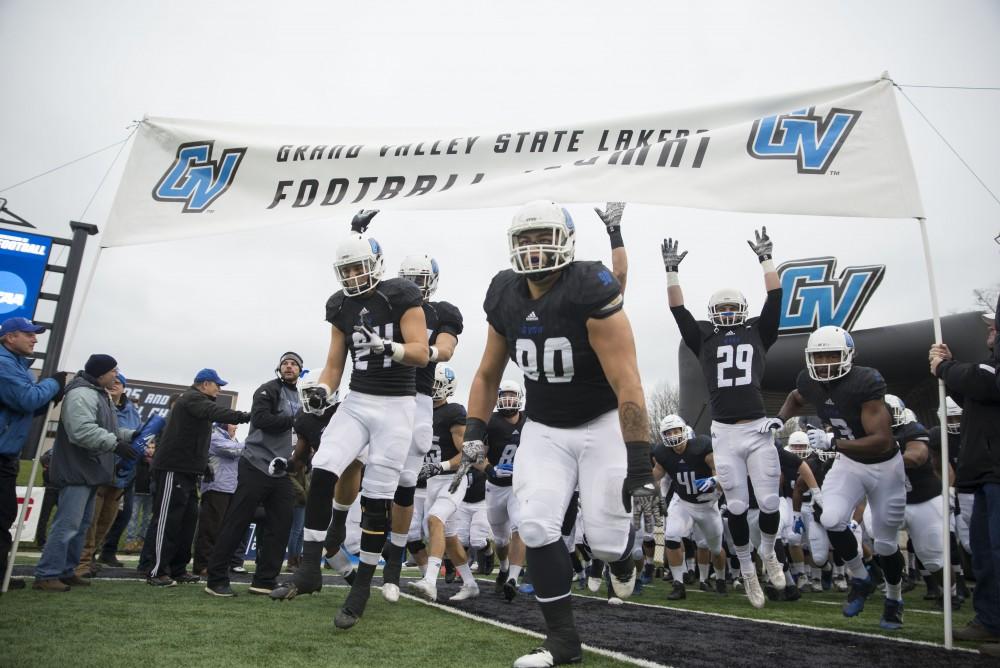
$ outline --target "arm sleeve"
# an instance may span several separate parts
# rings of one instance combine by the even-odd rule
[[[94,393],[86,390],[78,390],[67,394],[62,410],[62,416],[63,426],[70,441],[85,450],[93,452],[107,452],[115,449],[119,438],[113,433],[102,427],[96,422],[98,396]]]
[[[195,417],[203,419],[209,419],[215,422],[231,424],[238,424],[244,421],[244,414],[239,411],[223,407],[218,405],[206,396],[201,396],[188,403],[186,407],[189,412]]]
[[[758,330],[762,341],[765,347],[769,348],[774,344],[777,339],[779,330],[782,300],[782,290],[780,287],[776,289],[768,291],[765,303],[762,309],[758,325]]]
[[[222,458],[235,459],[240,457],[244,448],[243,444],[237,441],[231,440],[217,433],[217,431],[214,427],[210,443],[209,453]]]
[[[58,381],[51,379],[44,379],[37,383],[30,382],[14,369],[10,363],[1,363],[0,368],[0,402],[16,413],[29,414],[45,407],[48,403],[57,393],[59,389]]]
[[[937,370],[938,377],[944,380],[950,392],[961,394],[965,398],[983,402],[1000,402],[1000,381],[995,367],[986,363],[979,364],[950,361],[945,361],[940,364]]]
[[[274,412],[275,397],[273,388],[265,384],[255,392],[251,410],[251,425],[267,433],[279,433],[284,432],[292,428],[294,420],[293,416],[279,414]]]
[[[701,332],[696,321],[691,313],[687,310],[685,306],[681,305],[670,309],[680,331],[683,341],[696,356],[700,355],[701,347]]]

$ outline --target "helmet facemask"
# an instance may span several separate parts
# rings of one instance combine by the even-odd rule
[[[427,256],[412,256],[405,259],[400,268],[398,276],[411,281],[421,290],[423,301],[428,301],[437,289],[439,278],[439,269],[435,260]]]
[[[374,289],[382,278],[383,270],[383,261],[381,248],[375,239],[355,235],[338,248],[338,258],[334,264],[334,268],[345,294],[349,296],[356,296],[364,294]]]
[[[721,302],[719,303],[710,305],[709,314],[710,319],[713,324],[720,327],[728,327],[739,326],[745,323],[748,315],[748,308],[746,303],[732,302]]]
[[[508,230],[508,245],[510,261],[515,272],[527,275],[529,279],[540,280],[555,271],[564,268],[573,262],[575,250],[575,228],[572,219],[567,211],[554,202],[536,201],[523,206],[515,216]]]

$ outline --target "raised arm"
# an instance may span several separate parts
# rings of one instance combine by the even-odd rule
[[[625,202],[607,202],[605,211],[595,207],[594,210],[605,225],[609,236],[612,253],[612,272],[621,286],[621,292],[624,296],[628,271],[628,260],[621,232],[621,220],[625,206]]]

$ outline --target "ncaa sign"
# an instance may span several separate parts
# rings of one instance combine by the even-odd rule
[[[812,332],[820,326],[834,325],[850,331],[874,292],[884,278],[885,265],[873,265],[848,267],[835,277],[837,259],[831,257],[819,257],[785,262],[777,270],[783,291],[781,316],[779,330],[782,335]]]
[[[8,230],[0,230],[0,320],[12,317],[33,318],[52,244],[52,238],[44,236]]]
[[[766,117],[755,121],[747,145],[747,151],[751,157],[759,159],[779,159],[796,160],[798,174],[825,174],[862,114],[859,110],[833,108],[822,117],[815,114],[815,107],[806,109],[800,109],[787,114]]]

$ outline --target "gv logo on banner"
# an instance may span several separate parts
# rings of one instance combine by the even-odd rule
[[[158,201],[184,203],[183,212],[203,212],[231,186],[247,148],[231,148],[223,150],[219,160],[212,159],[214,141],[201,141],[181,144],[178,148],[175,160],[158,182],[152,193],[153,198]]]
[[[759,159],[795,159],[800,174],[825,174],[859,118],[862,111],[833,108],[823,118],[814,114],[815,108],[811,107],[786,114],[766,117],[755,121],[747,145],[749,156]]]
[[[779,266],[778,271],[783,291],[782,312],[779,328],[781,334],[808,333],[821,326],[834,325],[848,330],[852,328],[872,295],[884,277],[885,265],[876,265],[849,267],[842,271],[839,277],[834,277],[837,260],[832,257],[821,257],[786,262]]]

